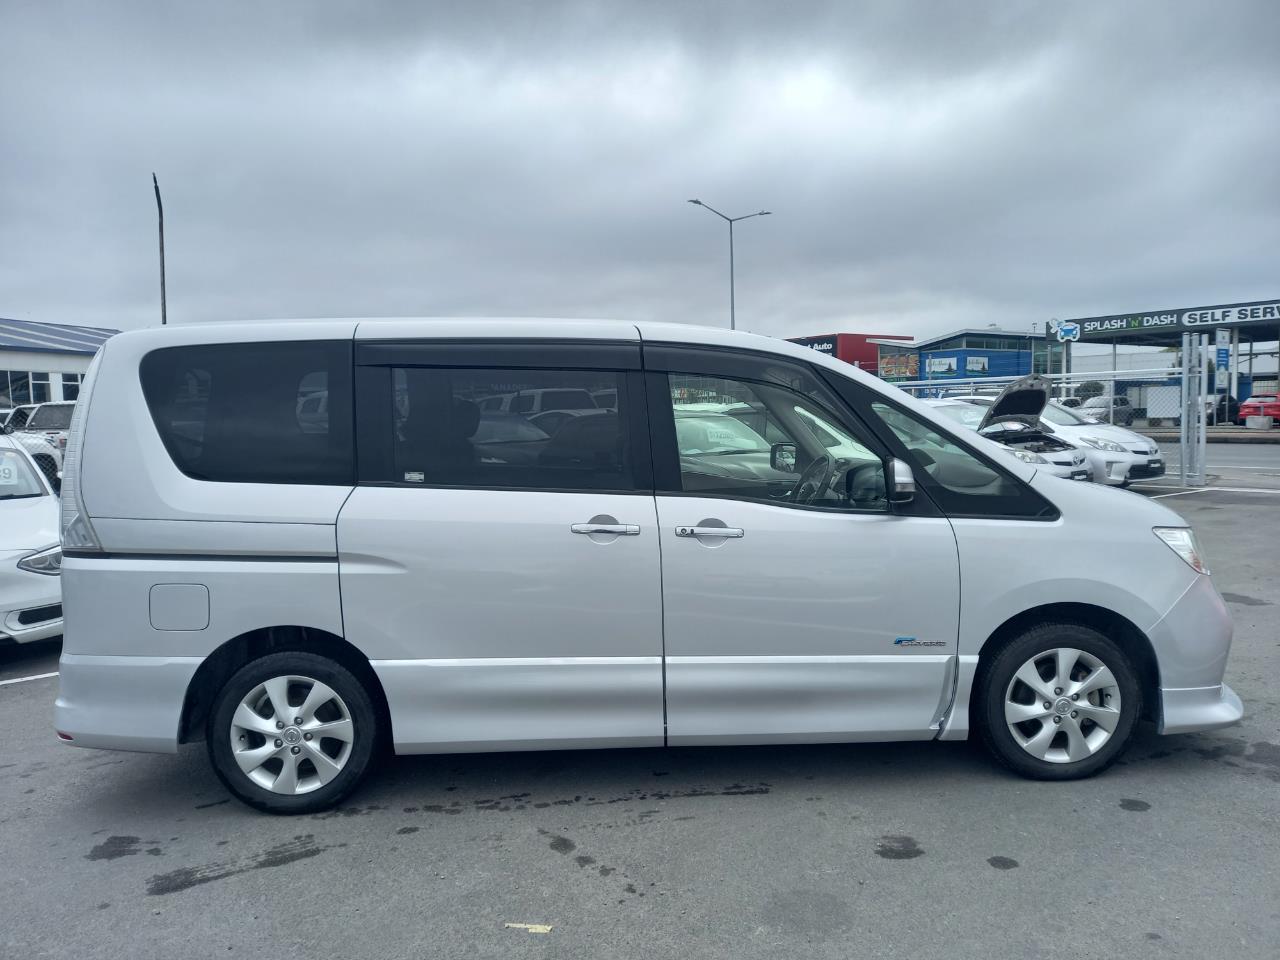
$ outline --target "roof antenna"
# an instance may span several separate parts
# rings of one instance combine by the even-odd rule
[[[162,201],[157,179],[153,171],[153,183],[158,215],[160,275],[161,309],[161,325],[167,325],[166,284],[165,277],[164,226],[164,219]]]

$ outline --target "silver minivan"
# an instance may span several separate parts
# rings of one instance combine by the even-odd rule
[[[1242,703],[1222,681],[1233,628],[1190,529],[1173,511],[1133,493],[1050,477],[880,380],[808,349],[768,338],[688,326],[597,321],[343,320],[171,327],[120,334],[101,348],[82,389],[66,449],[62,510],[65,635],[55,724],[58,738],[77,746],[175,753],[181,743],[204,740],[214,769],[233,795],[264,811],[301,814],[330,806],[354,789],[383,745],[401,754],[639,746],[982,739],[1001,763],[1030,778],[1065,779],[1095,774],[1116,759],[1140,718],[1167,734],[1212,729],[1240,720]],[[481,407],[485,398],[554,390],[615,397],[612,407],[541,429]]]

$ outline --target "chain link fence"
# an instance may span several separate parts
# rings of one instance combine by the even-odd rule
[[[1160,458],[1166,480],[1194,486],[1203,483],[1203,456],[1197,455],[1196,446],[1203,443],[1204,422],[1212,423],[1216,412],[1220,422],[1231,422],[1232,410],[1213,410],[1214,398],[1207,398],[1197,382],[1200,368],[1192,359],[1187,369],[1179,368],[1098,371],[1044,376],[1052,385],[1052,410],[1046,417],[1050,429],[1054,422],[1076,425],[1107,424],[1131,432],[1149,443],[1122,441],[1130,451],[1151,450]],[[899,382],[894,385],[921,399],[971,399],[987,404],[1020,377],[954,378]],[[1155,478],[1135,475],[1136,480]]]

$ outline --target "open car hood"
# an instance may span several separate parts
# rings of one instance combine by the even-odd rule
[[[1028,430],[1040,430],[1040,416],[1051,394],[1051,383],[1043,376],[1032,374],[1008,385],[987,410],[977,429],[981,432],[996,424],[1017,424]]]

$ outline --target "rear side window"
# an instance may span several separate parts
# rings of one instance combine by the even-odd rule
[[[626,410],[604,410],[596,406],[592,393],[605,390],[625,396],[624,375],[618,371],[396,367],[392,369],[393,481],[397,483],[480,487],[626,491],[636,487]],[[503,410],[491,401],[496,395],[507,399]]]
[[[354,466],[351,343],[343,341],[298,341],[275,343],[209,344],[158,349],[143,357],[140,372],[144,395],[158,432],[177,468],[194,479],[222,482],[340,485],[353,484]]]

